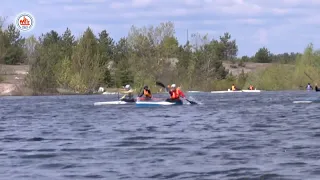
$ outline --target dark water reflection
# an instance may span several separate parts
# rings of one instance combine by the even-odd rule
[[[241,179],[245,180],[258,179],[287,179],[320,180],[320,104],[292,104],[293,100],[320,97],[320,94],[303,92],[280,92],[276,93],[266,92],[267,93],[237,94],[212,94],[208,93],[190,94],[196,99],[202,101],[204,105],[151,108],[137,108],[131,105],[93,106],[94,101],[114,101],[117,95],[98,96],[25,97],[0,97],[0,179],[16,180],[20,179],[27,180],[42,179],[46,180],[93,179],[201,179]]]

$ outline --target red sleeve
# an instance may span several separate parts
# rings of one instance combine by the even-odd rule
[[[179,94],[182,95],[180,96],[184,98],[185,96],[185,94],[180,90],[179,89]]]

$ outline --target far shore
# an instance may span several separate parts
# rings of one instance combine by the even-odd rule
[[[4,79],[0,84],[0,96],[39,96],[72,95],[90,95],[103,94],[101,93],[82,93],[82,94],[70,91],[71,90],[65,90],[61,88],[58,88],[50,93],[49,92],[45,93],[34,93],[31,89],[26,87],[24,82],[29,70],[29,65],[6,65],[0,64],[0,76]],[[238,75],[243,69],[245,73],[261,70],[268,67],[273,64],[269,63],[260,63],[246,62],[244,67],[237,67],[235,68],[233,63],[227,62],[223,62],[224,67],[230,71],[234,75]],[[111,93],[117,93],[121,88],[105,88],[104,92]],[[198,91],[196,90],[189,90],[192,91]],[[183,91],[187,91],[186,89]],[[200,91],[203,92],[205,91]],[[162,92],[157,92],[160,93]]]

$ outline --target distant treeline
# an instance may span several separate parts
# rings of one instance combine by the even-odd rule
[[[185,89],[210,90],[218,90],[230,88],[232,83],[236,83],[238,87],[245,88],[251,83],[259,89],[280,89],[289,87],[287,81],[291,88],[298,87],[305,83],[306,79],[297,80],[290,76],[291,71],[295,73],[294,77],[299,78],[295,64],[300,68],[306,64],[300,62],[305,61],[305,57],[298,53],[286,53],[277,55],[273,54],[265,47],[260,48],[253,57],[244,56],[240,58],[237,57],[238,45],[228,32],[216,39],[209,39],[207,35],[192,34],[189,41],[184,44],[180,44],[175,35],[175,28],[172,22],[161,23],[157,26],[150,26],[140,27],[132,26],[127,36],[116,42],[106,30],[101,31],[96,38],[89,26],[77,40],[68,27],[62,35],[53,30],[44,34],[37,38],[33,36],[23,39],[13,23],[4,29],[2,20],[0,24],[0,64],[30,64],[30,71],[26,83],[35,93],[54,92],[58,88],[70,89],[82,93],[89,93],[101,86],[106,87],[120,87],[126,84],[131,84],[139,90],[145,83],[153,88],[156,80],[166,83],[176,83]],[[234,76],[221,64],[225,61],[237,63],[240,68],[245,66],[245,62],[275,63],[275,65],[260,72],[247,74],[242,73],[238,76]]]

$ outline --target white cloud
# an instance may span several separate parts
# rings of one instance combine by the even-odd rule
[[[264,20],[255,18],[248,18],[244,19],[240,19],[236,20],[238,23],[242,24],[255,25],[259,25],[264,24]]]
[[[268,42],[268,33],[266,29],[260,29],[254,34],[253,38],[254,36],[254,40],[255,38],[257,42],[262,45],[266,45]]]
[[[48,0],[38,0],[37,3],[41,5],[49,5],[58,4],[67,3],[71,3],[75,0],[53,0],[55,1],[51,0],[52,1]]]
[[[151,2],[152,4],[152,0],[132,0],[132,6],[135,7],[145,7],[149,5]]]
[[[106,0],[82,0],[83,2],[88,3],[104,3],[108,1]]]
[[[91,10],[89,11],[93,10],[96,10],[97,8],[96,6],[92,5],[65,5],[67,6],[63,6],[63,9],[66,11],[82,11]]]
[[[120,2],[112,2],[111,4],[110,2],[110,7],[113,9],[121,9],[126,7],[127,5],[127,4]]]
[[[286,14],[290,12],[290,9],[282,8],[274,8],[270,10],[275,14],[280,14],[281,15]]]

